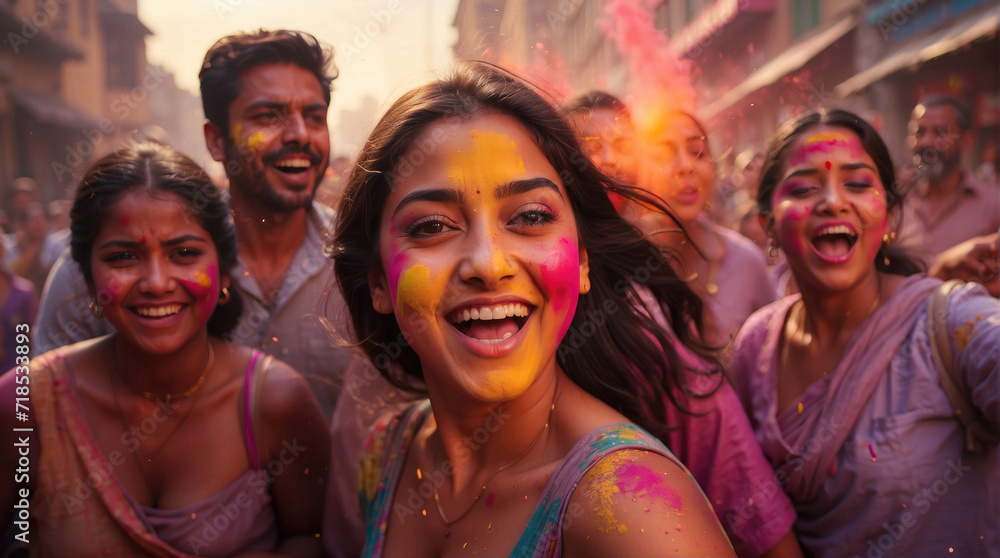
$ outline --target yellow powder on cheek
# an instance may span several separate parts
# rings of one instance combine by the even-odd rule
[[[470,134],[471,141],[468,148],[460,151],[451,157],[448,176],[454,183],[466,186],[484,185],[495,186],[509,182],[525,171],[524,160],[518,155],[516,142],[507,135],[473,129]]]
[[[238,145],[241,144],[242,138],[242,124],[236,124],[232,126],[230,133],[230,138],[234,144]]]
[[[428,313],[433,307],[432,301],[437,298],[434,293],[439,289],[431,282],[429,269],[421,264],[417,264],[402,272],[397,287],[396,309],[402,315],[407,307],[422,313]]]
[[[247,140],[246,144],[249,149],[255,151],[268,140],[267,136],[265,132],[260,131],[251,135]]]
[[[203,272],[199,272],[197,276],[196,280],[199,285],[203,287],[207,287],[211,286],[211,281],[207,274]]]

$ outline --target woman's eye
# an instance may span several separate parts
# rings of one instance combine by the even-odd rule
[[[406,229],[406,235],[413,237],[427,237],[436,235],[447,231],[449,227],[446,223],[441,220],[440,216],[431,216],[417,220]]]
[[[523,225],[531,227],[540,226],[555,221],[556,215],[546,209],[536,208],[532,208],[518,213],[513,220],[514,225]]]
[[[176,250],[175,255],[181,258],[194,258],[199,256],[203,253],[201,251],[193,248],[182,247]]]
[[[852,180],[854,181],[849,181],[844,184],[849,188],[864,189],[871,187],[873,185],[869,181],[861,180]]]
[[[107,263],[126,262],[132,260],[137,259],[133,253],[125,251],[111,253],[105,256],[102,261]]]

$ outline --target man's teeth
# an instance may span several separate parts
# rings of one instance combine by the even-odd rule
[[[503,305],[487,306],[476,308],[462,310],[459,321],[480,320],[498,320],[510,317],[524,317],[528,315],[528,309],[526,305],[517,303]]]
[[[475,339],[478,341],[485,344],[496,344],[501,342],[511,337],[513,335],[509,332],[505,333],[503,339],[494,339],[490,340],[482,339]]]
[[[169,305],[165,306],[152,308],[144,307],[136,308],[136,313],[144,317],[161,317],[174,314],[180,311],[181,305]]]
[[[293,159],[289,160],[283,160],[275,163],[276,166],[281,167],[303,168],[307,168],[312,165],[308,160],[300,159]]]

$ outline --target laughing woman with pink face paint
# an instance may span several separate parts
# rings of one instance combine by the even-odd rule
[[[682,332],[697,327],[699,302],[633,227],[619,217],[604,192],[605,179],[592,164],[570,164],[579,149],[572,131],[540,95],[511,74],[482,63],[463,66],[452,78],[413,90],[393,105],[367,141],[347,187],[332,248],[339,282],[349,306],[356,334],[369,358],[398,385],[423,390],[429,398],[378,424],[367,442],[361,473],[362,516],[366,525],[365,556],[732,556],[732,550],[702,493],[669,451],[636,424],[662,433],[664,408],[659,391],[682,376],[683,366],[666,333],[641,310],[629,277],[643,267],[655,296],[669,306]],[[703,353],[688,336],[680,341]]]
[[[222,340],[241,314],[238,294],[229,290],[229,271],[236,263],[236,237],[225,200],[204,171],[184,155],[159,144],[139,144],[98,159],[81,180],[71,214],[71,254],[82,270],[92,297],[91,314],[106,317],[116,330],[110,335],[60,348],[32,359],[0,378],[4,427],[33,429],[27,440],[30,470],[0,500],[8,513],[19,499],[30,499],[30,550],[33,556],[230,556],[239,554],[317,556],[323,553],[317,536],[329,446],[324,419],[305,381],[292,369],[249,348]],[[2,457],[5,471],[13,471],[24,454],[5,442]],[[15,395],[29,395],[28,422],[15,422]]]
[[[1000,304],[978,284],[961,285],[947,294],[939,281],[915,273],[916,267],[890,245],[902,204],[887,148],[871,125],[849,112],[826,110],[806,114],[784,124],[773,138],[762,170],[758,201],[770,232],[786,255],[800,291],[751,315],[737,338],[731,372],[758,439],[798,512],[795,528],[803,548],[813,556],[1000,556],[1000,473],[996,440],[1000,416]],[[940,309],[931,313],[931,301]]]

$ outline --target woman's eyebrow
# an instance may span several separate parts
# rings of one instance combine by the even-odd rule
[[[504,199],[513,196],[525,193],[538,188],[548,188],[553,190],[562,199],[562,194],[557,185],[547,178],[540,177],[514,181],[498,186],[493,193],[495,199]]]
[[[464,193],[460,190],[445,188],[435,188],[418,190],[406,195],[399,203],[393,211],[392,215],[395,215],[407,205],[421,201],[451,203],[456,204],[462,204],[465,198]]]

